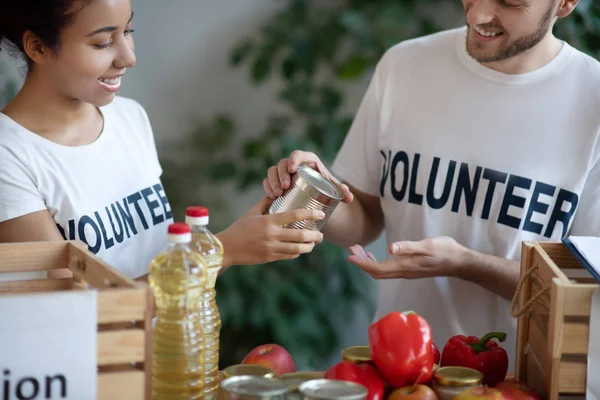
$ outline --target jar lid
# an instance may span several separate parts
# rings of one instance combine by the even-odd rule
[[[464,367],[452,366],[437,368],[433,375],[435,382],[443,386],[473,386],[481,384],[484,377],[482,373],[474,369]]]
[[[293,372],[280,375],[277,378],[285,383],[290,391],[298,391],[300,384],[310,380],[322,378],[324,374],[316,372]]]
[[[274,375],[274,371],[271,369],[260,365],[250,364],[239,364],[237,365],[233,365],[228,367],[223,370],[223,374],[224,378],[228,378],[234,376],[239,376],[243,375],[248,376],[259,376],[268,378],[272,378]]]
[[[273,379],[260,376],[238,375],[240,376],[233,376],[224,380],[220,384],[220,389],[239,395],[245,396],[268,397],[279,396],[285,394],[288,390],[286,386],[283,382]]]
[[[304,396],[314,399],[327,400],[364,400],[368,393],[367,388],[363,385],[357,383],[346,381],[327,379],[317,379],[313,380],[307,381],[300,385],[299,390]]]
[[[298,175],[317,191],[333,199],[338,200],[343,199],[343,195],[337,186],[317,171],[304,164],[300,164],[297,169]]]
[[[342,359],[350,361],[356,363],[361,363],[368,362],[372,361],[371,352],[369,346],[352,346],[342,350]]]

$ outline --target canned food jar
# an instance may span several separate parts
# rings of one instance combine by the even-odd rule
[[[286,395],[286,400],[298,400],[302,399],[302,395],[299,391],[299,386],[303,383],[310,380],[319,379],[323,377],[323,373],[299,372],[293,372],[280,375],[281,376],[276,377],[287,385],[288,391]]]
[[[372,363],[371,351],[369,346],[352,346],[342,350],[341,354],[344,361],[348,361],[352,362],[356,364],[368,363]]]
[[[256,399],[282,400],[286,400],[287,386],[283,382],[276,379],[267,378],[258,376],[242,375],[237,376],[233,376],[224,380],[220,383],[219,396],[219,400],[258,400]]]
[[[325,218],[321,220],[296,221],[287,225],[285,227],[300,229],[306,229],[320,231],[323,227],[343,197],[343,195],[337,186],[317,171],[304,164],[300,164],[296,173],[292,174],[290,187],[280,196],[274,200],[269,209],[269,214],[279,213],[296,209],[310,209],[323,211],[325,214]]]
[[[324,379],[317,379],[304,382],[299,386],[299,390],[302,395],[304,400],[362,400],[366,399],[368,392],[367,388],[365,386],[352,382],[338,380]]]
[[[463,367],[450,366],[446,367],[437,368],[433,374],[433,380],[432,387],[439,400],[451,400],[457,395],[463,391],[472,387],[481,386],[483,379],[483,374],[480,372],[474,369]]]
[[[228,378],[234,376],[239,376],[243,375],[248,376],[258,376],[268,378],[274,377],[274,371],[270,368],[259,365],[249,364],[239,364],[237,365],[233,365],[228,367],[223,370],[223,377]]]

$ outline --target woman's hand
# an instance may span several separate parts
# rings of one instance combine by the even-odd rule
[[[316,244],[320,243],[323,239],[323,234],[317,231],[288,228],[282,226],[293,222],[305,220],[321,220],[326,216],[322,211],[314,210],[295,210],[271,215],[266,214],[273,199],[265,197],[244,215],[237,220],[228,228],[217,235],[224,247],[224,256],[223,269],[233,265],[246,265],[261,264],[279,260],[287,260],[297,258],[302,254],[311,252]]]

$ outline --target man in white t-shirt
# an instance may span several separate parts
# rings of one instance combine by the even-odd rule
[[[513,369],[516,337],[516,320],[510,316],[509,306],[519,278],[519,263],[522,241],[557,241],[569,234],[600,236],[600,63],[551,35],[555,19],[567,17],[577,5],[578,0],[463,0],[468,26],[402,42],[389,49],[378,64],[352,126],[331,170],[348,184],[339,184],[346,196],[324,229],[325,238],[340,246],[350,247],[350,260],[381,281],[376,320],[392,311],[413,310],[425,317],[431,325],[435,341],[440,347],[454,334],[482,335],[495,330],[509,334],[505,346]],[[315,154],[298,151],[269,170],[263,186],[273,198],[289,186],[290,176],[300,163],[307,163],[335,180]],[[379,262],[361,247],[375,240],[385,229],[390,253],[387,261]]]

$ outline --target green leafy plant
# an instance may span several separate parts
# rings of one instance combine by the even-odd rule
[[[174,149],[178,162],[165,167],[167,174],[165,184],[175,210],[181,212],[186,205],[199,200],[218,210],[219,230],[232,221],[228,200],[219,197],[214,185],[234,184],[233,188],[241,192],[260,185],[268,168],[296,149],[313,150],[327,163],[332,162],[352,122],[354,110],[344,110],[347,86],[368,76],[384,51],[400,41],[464,24],[462,6],[458,0],[349,0],[326,5],[305,0],[288,0],[286,8],[272,16],[253,37],[245,39],[232,49],[230,65],[247,68],[253,84],[260,85],[274,78],[284,83],[277,95],[282,110],[268,115],[264,131],[244,132],[241,149],[231,154],[232,144],[238,142],[242,131],[227,115],[219,115],[212,121],[203,123]],[[360,306],[372,312],[373,306],[366,295],[364,276],[346,261],[344,251],[325,242],[310,254],[293,261],[277,262],[264,266],[237,267],[218,278],[217,297],[222,316],[221,367],[236,363],[254,346],[269,342],[279,343],[291,351],[301,368],[319,368],[340,346],[339,318],[350,318]],[[583,0],[572,16],[557,23],[556,35],[595,57],[600,57],[600,7],[591,0]],[[183,188],[202,187],[202,191],[194,193]]]

